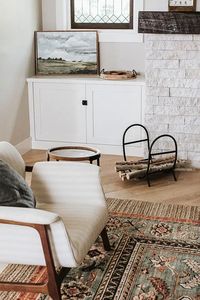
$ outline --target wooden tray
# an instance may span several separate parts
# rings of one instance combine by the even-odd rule
[[[136,78],[137,74],[135,70],[131,71],[114,71],[116,70],[108,71],[104,71],[104,69],[103,69],[100,74],[100,78],[110,80],[124,80],[129,79]]]

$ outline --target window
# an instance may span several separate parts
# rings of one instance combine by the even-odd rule
[[[75,29],[133,29],[133,0],[71,0],[71,28]]]

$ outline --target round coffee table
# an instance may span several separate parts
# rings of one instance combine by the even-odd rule
[[[99,150],[94,148],[82,146],[63,146],[61,147],[57,147],[49,149],[47,153],[47,159],[48,161],[52,159],[55,160],[60,161],[58,160],[71,161],[82,161],[87,160],[92,164],[94,160],[96,160],[99,167],[100,163],[100,158],[101,154]]]

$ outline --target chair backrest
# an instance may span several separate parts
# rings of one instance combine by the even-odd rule
[[[133,124],[131,125],[125,129],[124,133],[123,134],[122,140],[123,154],[124,159],[126,162],[126,147],[124,146],[137,143],[146,142],[147,144],[148,151],[150,146],[149,139],[149,135],[147,130],[146,127],[141,124]],[[145,134],[146,138],[139,140],[134,140],[126,142],[126,136],[128,131],[132,128],[134,127],[138,127],[142,129],[143,129],[143,130]]]
[[[1,141],[0,144],[0,160],[1,160],[7,163],[13,168],[24,178],[25,176],[25,163],[21,155],[15,147],[9,143],[4,141]]]

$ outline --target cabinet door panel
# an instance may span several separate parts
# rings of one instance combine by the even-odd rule
[[[122,136],[125,129],[130,125],[134,123],[141,123],[142,117],[142,89],[140,86],[120,85],[113,84],[105,85],[91,85],[93,84],[87,86],[86,93],[88,101],[87,124],[87,142],[91,143],[113,145],[122,145]],[[141,131],[137,131],[134,138],[138,139],[141,138]]]
[[[52,141],[74,142],[81,143],[86,143],[86,107],[81,105],[85,95],[85,84],[66,84],[52,83],[54,84],[46,83],[37,83],[34,88],[35,102],[35,126],[36,138],[37,140]]]

